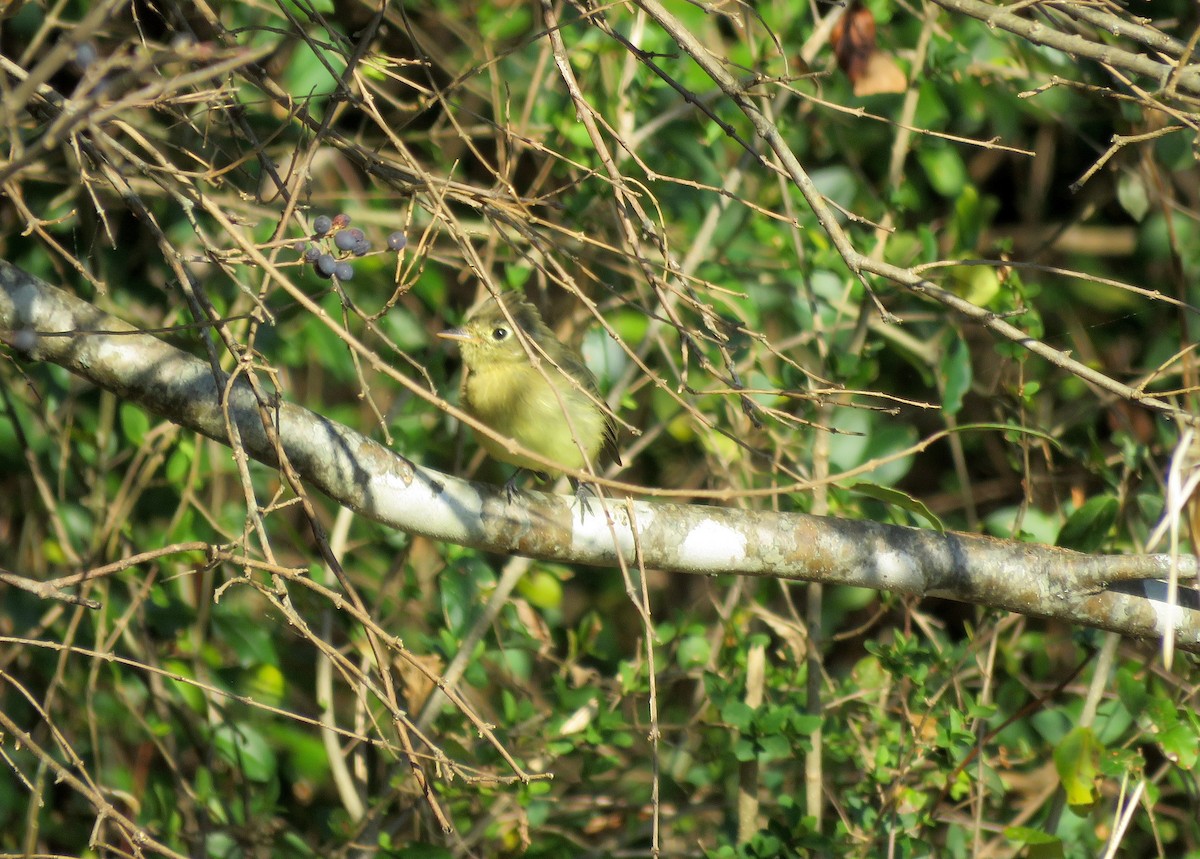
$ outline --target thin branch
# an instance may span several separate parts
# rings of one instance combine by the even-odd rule
[[[0,582],[26,591],[44,599],[52,599],[83,606],[90,609],[97,609],[101,608],[101,603],[95,600],[85,598],[59,590],[52,583],[34,580],[6,570],[0,570]]]

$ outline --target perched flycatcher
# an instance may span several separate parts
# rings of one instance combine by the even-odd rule
[[[463,410],[504,436],[566,469],[587,470],[587,463],[598,470],[601,452],[619,464],[615,421],[601,405],[597,382],[578,352],[561,343],[543,321],[536,307],[514,292],[502,294],[503,306],[492,300],[473,313],[460,328],[440,332],[438,336],[458,343],[464,364],[460,395]],[[480,444],[494,458],[540,474],[543,479],[554,470],[543,463],[509,450],[503,443],[479,433]],[[511,495],[516,474],[506,487]]]

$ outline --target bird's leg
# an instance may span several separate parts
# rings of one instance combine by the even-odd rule
[[[508,504],[514,504],[516,495],[518,491],[517,484],[518,479],[525,469],[519,466],[514,473],[504,485],[504,490]]]
[[[530,470],[523,467],[517,467],[516,471],[504,485],[504,489],[507,501],[510,505],[514,503],[518,492],[517,482],[522,473],[528,471],[540,482],[544,482],[549,479],[547,474],[543,472]]]
[[[597,493],[591,484],[569,477],[568,479],[575,492],[575,497],[580,506],[580,517],[582,522],[586,514],[590,514],[591,510],[589,502],[589,497],[595,497]]]

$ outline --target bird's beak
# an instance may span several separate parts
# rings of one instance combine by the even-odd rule
[[[437,333],[438,338],[462,342],[473,340],[473,336],[463,328],[456,328],[443,331]]]

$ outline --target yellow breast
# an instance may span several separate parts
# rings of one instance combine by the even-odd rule
[[[581,392],[553,366],[547,363],[542,364],[543,372],[524,362],[505,362],[472,369],[463,379],[462,400],[465,410],[500,434],[566,468],[585,469],[581,446],[594,466],[604,437],[604,416],[599,407]],[[537,471],[549,470],[545,464],[509,451],[503,444],[478,434],[480,443],[490,455],[502,461]]]

